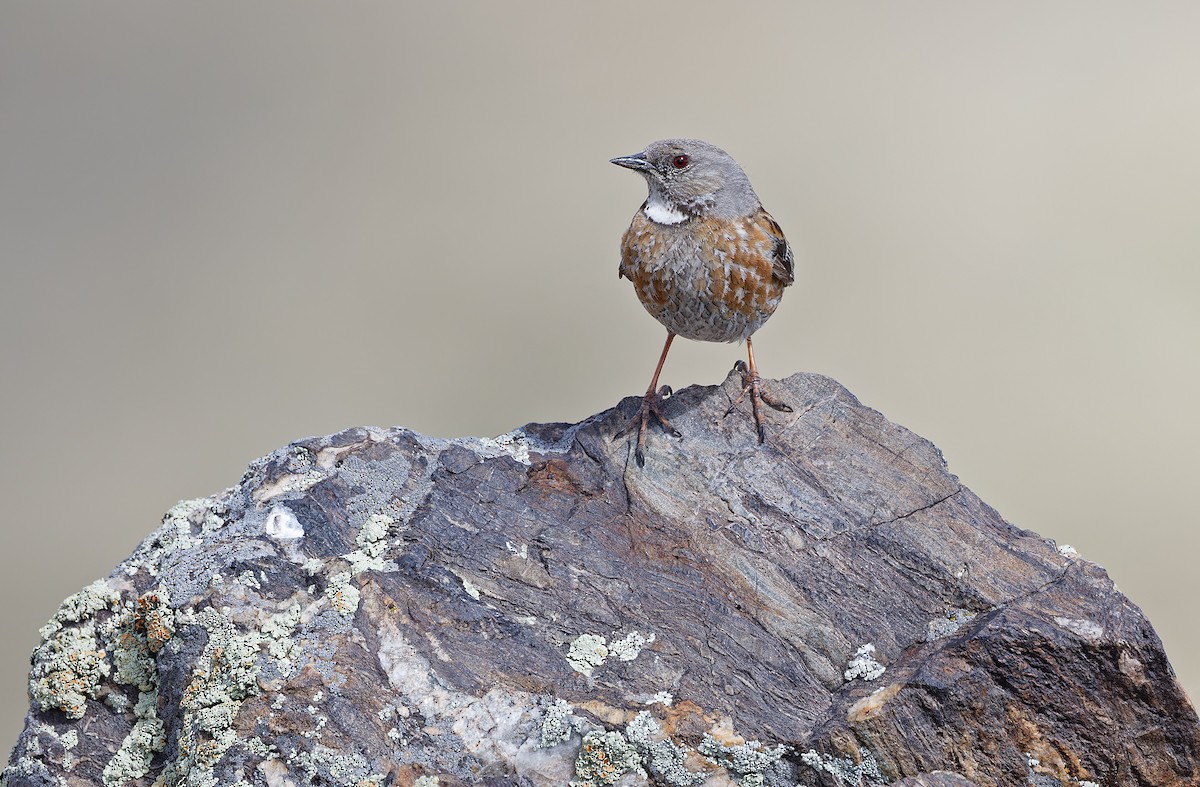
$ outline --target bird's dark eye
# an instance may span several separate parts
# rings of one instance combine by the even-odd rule
[[[690,160],[687,155],[676,155],[672,161],[674,168],[681,169],[687,166]]]

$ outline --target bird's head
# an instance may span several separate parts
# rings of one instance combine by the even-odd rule
[[[708,215],[723,218],[739,218],[750,214],[759,207],[759,201],[740,165],[723,150],[703,141],[691,139],[669,139],[653,142],[641,152],[612,159],[611,163],[639,172],[645,177],[649,187],[649,208],[655,207],[689,216]]]

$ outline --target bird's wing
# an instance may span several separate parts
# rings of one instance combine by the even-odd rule
[[[783,286],[788,286],[794,282],[794,258],[792,250],[779,225],[766,211],[760,208],[761,215],[764,225],[774,240],[774,244],[772,252],[772,276]]]

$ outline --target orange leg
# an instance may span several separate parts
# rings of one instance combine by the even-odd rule
[[[786,404],[771,398],[762,388],[754,357],[751,338],[747,337],[746,341],[749,365],[739,361],[734,365],[742,374],[744,387],[725,412],[726,417],[734,411],[749,392],[753,414],[756,425],[759,443],[764,443],[766,434],[765,421],[761,409],[761,403],[765,403],[774,409],[784,412],[793,412],[792,408]]]
[[[672,426],[662,413],[660,407],[663,398],[670,395],[671,391],[667,385],[658,390],[658,381],[675,334],[669,331],[667,338],[648,389],[644,395],[642,404],[639,412],[625,429],[631,428],[635,422],[639,424],[637,441],[635,449],[635,458],[639,467],[644,467],[645,462],[644,453],[645,439],[651,415],[674,437],[681,438],[682,434]]]

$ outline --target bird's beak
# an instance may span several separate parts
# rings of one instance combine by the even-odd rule
[[[637,171],[642,172],[650,170],[651,166],[646,157],[645,152],[640,152],[635,154],[626,156],[621,156],[610,160],[610,163]]]

